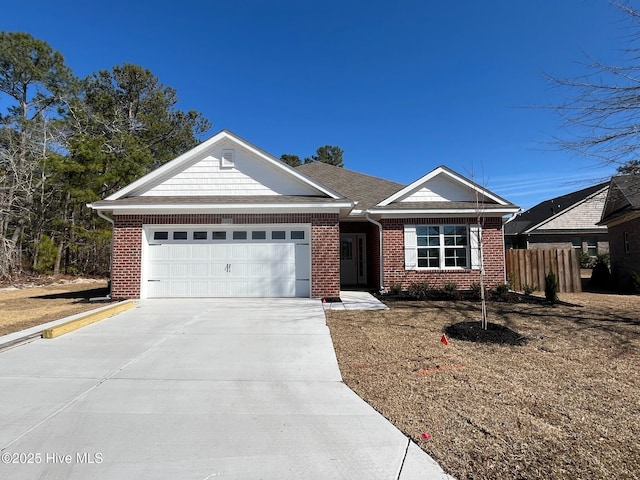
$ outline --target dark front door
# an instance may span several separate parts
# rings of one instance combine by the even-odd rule
[[[342,285],[366,285],[366,234],[341,234],[340,239],[340,281]]]

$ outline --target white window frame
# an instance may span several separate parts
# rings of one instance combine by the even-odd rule
[[[455,224],[425,224],[421,225],[404,225],[404,234],[405,270],[432,271],[445,271],[456,270],[460,271],[477,270],[481,268],[481,251],[480,247],[481,241],[481,230],[479,225]],[[464,248],[467,261],[467,266],[445,266],[445,250],[452,247],[444,244],[444,227],[465,227],[467,244]],[[438,227],[439,231],[439,245],[430,247],[428,246],[419,246],[417,239],[418,238],[417,231],[418,227]],[[424,248],[438,248],[439,254],[438,267],[424,267],[418,266],[418,250]]]

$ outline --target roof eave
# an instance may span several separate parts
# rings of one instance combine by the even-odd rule
[[[472,216],[489,217],[502,216],[517,213],[520,207],[503,207],[505,208],[483,209],[478,210],[474,208],[462,209],[451,208],[451,209],[436,208],[431,209],[427,208],[417,209],[370,209],[366,211],[373,215],[380,215],[384,217],[391,218],[407,217],[411,216],[420,215],[441,216],[445,215],[450,216]]]
[[[320,203],[316,202],[282,203],[260,203],[228,204],[212,203],[190,204],[134,205],[103,204],[99,202],[87,204],[87,207],[97,211],[110,212],[116,215],[143,214],[178,214],[201,213],[279,213],[332,213],[347,214],[354,206],[354,202],[344,201],[346,202],[332,202]]]

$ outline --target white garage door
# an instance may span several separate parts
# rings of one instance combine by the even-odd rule
[[[155,226],[145,228],[146,239],[143,275],[143,295],[148,298],[171,297],[310,297],[310,231],[308,226],[251,226],[236,226],[225,228],[218,225],[206,227]]]

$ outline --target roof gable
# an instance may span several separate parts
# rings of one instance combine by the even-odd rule
[[[223,130],[194,148],[111,195],[106,200],[116,200],[129,197],[196,196],[236,196],[240,195],[259,196],[288,195],[340,198],[340,195],[320,183],[309,178],[267,153],[227,130]]]
[[[595,193],[535,226],[529,229],[528,232],[534,229],[544,231],[548,230],[577,229],[591,229],[596,228],[602,214],[607,194],[607,187],[604,187]]]
[[[640,208],[640,176],[631,175],[613,177],[609,185],[605,206],[602,215],[601,223],[605,224],[613,220],[617,220],[623,217],[630,212],[637,212]]]
[[[543,201],[526,211],[521,213],[511,220],[505,226],[505,235],[517,235],[530,232],[560,216],[571,209],[588,201],[600,192],[605,191],[607,187],[607,183],[603,183],[592,186],[551,199]]]
[[[380,206],[387,206],[393,203],[403,203],[442,202],[470,202],[491,203],[499,205],[510,205],[509,202],[450,169],[444,166],[440,166],[377,204]]]

